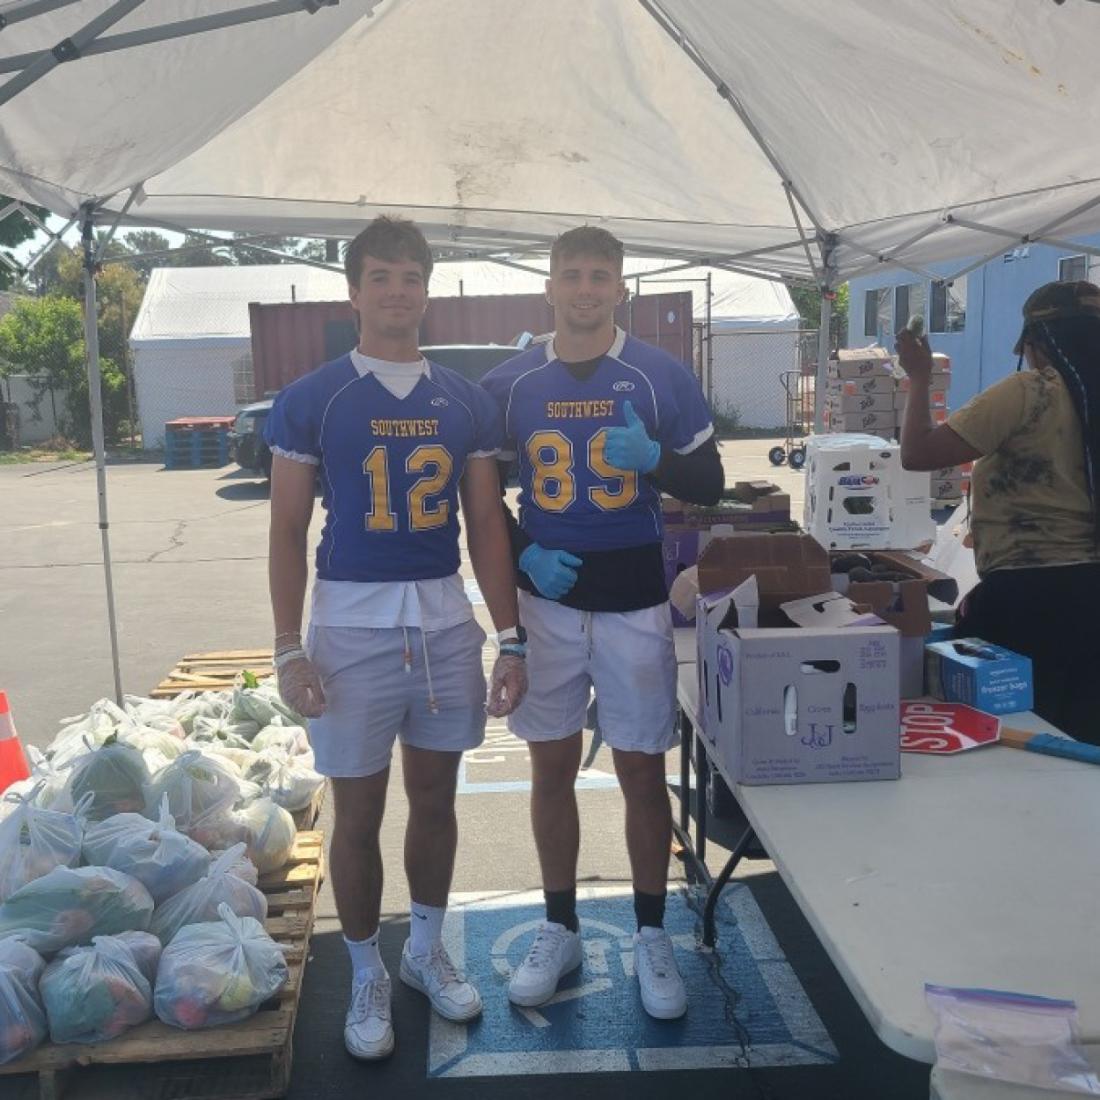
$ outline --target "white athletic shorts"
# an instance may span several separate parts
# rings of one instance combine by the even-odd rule
[[[508,721],[511,732],[528,741],[552,741],[566,738],[583,728],[591,692],[595,691],[600,731],[608,745],[620,750],[663,754],[680,741],[675,722],[677,670],[669,603],[631,612],[584,612],[520,591],[520,618],[527,631],[528,693]]]
[[[395,738],[419,749],[453,752],[474,748],[483,741],[486,718],[486,686],[481,655],[486,634],[473,618],[459,625],[425,634],[418,628],[354,628],[310,625],[305,646],[321,677],[326,700],[325,715],[309,721],[309,739],[315,755],[315,770],[328,777],[364,777],[379,773],[389,766]],[[409,667],[406,671],[406,636],[408,641]],[[431,708],[430,697],[434,696],[437,709]]]

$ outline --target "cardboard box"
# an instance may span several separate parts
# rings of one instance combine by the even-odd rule
[[[902,470],[899,447],[874,436],[828,435],[811,437],[808,446],[806,492],[803,527],[828,549],[910,549],[935,538],[935,525],[931,518],[930,482],[928,474]]]
[[[880,434],[884,431],[891,433],[896,424],[896,417],[893,410],[883,411],[855,412],[834,412],[831,422],[835,429],[844,432],[865,432],[873,434]]]
[[[930,493],[932,500],[936,501],[960,499],[969,489],[969,478],[958,477],[946,479],[932,479]]]
[[[913,698],[924,694],[925,662],[924,648],[927,637],[933,630],[929,601],[930,597],[953,605],[959,592],[955,579],[934,569],[908,554],[900,551],[871,551],[866,553],[872,564],[906,576],[906,580],[850,580],[848,573],[832,573],[832,589],[847,596],[853,603],[870,608],[877,616],[896,628],[901,636],[900,653],[900,688],[902,698]],[[851,551],[835,551],[829,555],[831,564]]]
[[[756,617],[764,618],[772,598],[759,594],[759,608],[751,606],[755,590],[750,579],[742,588],[722,597],[701,597],[698,624],[700,639],[700,706],[703,729],[727,782],[752,785],[890,779],[900,776],[900,742],[897,632],[888,626],[810,627],[772,627],[751,625]]]
[[[946,389],[934,388],[929,391],[929,402],[930,408],[946,408],[948,403],[948,393]],[[893,396],[893,407],[900,411],[906,407],[909,394],[908,389],[898,389]]]
[[[737,481],[732,488],[726,490],[718,504],[712,507],[682,505],[682,522],[691,527],[705,528],[718,524],[730,524],[736,529],[758,529],[763,526],[781,526],[790,522],[790,495],[775,484],[767,481]]]
[[[854,412],[888,412],[894,408],[895,394],[891,391],[879,393],[861,393],[853,395],[834,393],[828,395],[827,400],[833,409],[843,414]]]
[[[827,383],[827,392],[845,396],[854,396],[860,394],[894,394],[897,384],[893,374],[880,374],[867,375],[856,379],[841,379],[837,377],[830,377]]]
[[[1032,665],[1029,658],[979,639],[969,638],[937,642],[926,646],[926,681],[929,694],[944,701],[963,703],[991,714],[1002,714],[1031,710],[1033,703]]]
[[[886,349],[876,345],[861,349],[839,349],[836,359],[830,361],[827,366],[827,374],[831,377],[847,380],[876,375],[893,377],[893,357]]]
[[[951,382],[951,373],[935,372],[930,377],[929,391],[941,391],[945,393],[950,390]],[[910,380],[907,375],[902,374],[897,380],[897,392],[908,393],[911,385]]]

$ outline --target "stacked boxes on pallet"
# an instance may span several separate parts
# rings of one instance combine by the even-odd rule
[[[220,467],[229,463],[229,431],[235,418],[231,416],[211,416],[207,417],[186,417],[165,422],[165,465],[166,469],[195,468],[206,466]]]
[[[883,347],[870,347],[861,349],[841,349],[828,365],[828,378],[826,392],[826,426],[830,432],[863,432],[887,438],[894,437],[896,430],[895,400],[897,384],[893,369],[893,359]]]

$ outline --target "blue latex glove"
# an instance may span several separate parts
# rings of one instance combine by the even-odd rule
[[[531,543],[522,553],[519,560],[519,566],[532,580],[540,594],[550,599],[559,599],[571,590],[577,579],[576,568],[582,564],[582,560],[563,550],[545,548],[536,543]]]
[[[657,467],[661,456],[660,444],[649,437],[643,422],[634,411],[631,402],[627,399],[622,408],[627,427],[615,427],[608,430],[604,450],[604,456],[610,465],[623,470],[634,470],[644,474],[649,473]]]

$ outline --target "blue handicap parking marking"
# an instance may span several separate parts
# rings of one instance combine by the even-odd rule
[[[431,1014],[428,1074],[435,1078],[663,1069],[714,1068],[744,1064],[746,1055],[753,1066],[827,1063],[838,1060],[836,1049],[774,938],[748,887],[736,882],[725,890],[720,905],[720,947],[717,955],[697,947],[698,917],[681,893],[670,892],[665,921],[687,989],[689,1010],[679,1021],[654,1021],[643,1010],[634,974],[632,937],[635,927],[632,893],[619,888],[587,888],[577,894],[584,950],[583,966],[563,980],[551,1002],[537,1008],[517,1008],[507,1000],[508,979],[523,957],[544,914],[541,892],[460,895],[453,898],[443,934],[452,957],[482,992],[484,1015],[469,1025],[454,1024]]]

